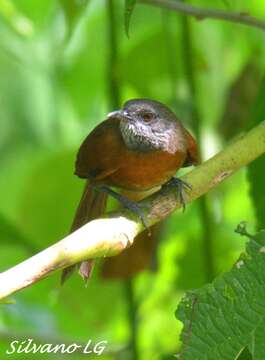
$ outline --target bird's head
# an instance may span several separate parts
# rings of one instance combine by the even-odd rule
[[[167,150],[172,136],[175,134],[178,122],[176,116],[168,107],[157,101],[146,99],[134,99],[126,102],[121,110],[115,111],[109,114],[107,118],[118,118],[120,121],[120,130],[124,141],[129,149],[138,151]]]

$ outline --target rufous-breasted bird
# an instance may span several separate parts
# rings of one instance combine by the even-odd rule
[[[192,136],[183,126],[176,116],[168,107],[157,101],[145,99],[134,99],[126,102],[121,110],[115,111],[109,114],[106,120],[101,123],[85,138],[78,152],[76,161],[75,174],[81,178],[88,179],[70,231],[75,230],[89,221],[102,216],[106,208],[106,203],[108,195],[112,196],[118,200],[125,206],[138,213],[144,222],[141,211],[136,201],[143,199],[154,189],[158,189],[172,179],[178,169],[198,163],[198,152],[196,142]],[[108,277],[119,276],[119,272],[124,272],[126,276],[130,276],[135,272],[133,268],[135,263],[136,271],[146,266],[146,261],[139,256],[139,249],[144,248],[144,243],[153,243],[145,230],[134,242],[136,249],[138,244],[138,254],[130,256],[130,250],[134,249],[134,245],[119,256],[109,259],[110,262],[123,256],[127,257],[125,264],[131,265],[129,269],[120,269],[107,262],[104,273]],[[88,260],[81,263],[80,272],[85,280],[89,277],[92,261]],[[64,269],[62,277],[63,283],[75,266]],[[113,190],[113,188],[123,192],[123,195]],[[114,273],[108,274],[107,268]],[[128,256],[134,260],[130,262]]]

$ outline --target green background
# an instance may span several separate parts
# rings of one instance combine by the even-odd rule
[[[209,158],[251,125],[251,114],[255,113],[254,101],[261,83],[264,68],[265,36],[262,31],[235,24],[210,20],[198,21],[145,5],[137,4],[132,15],[129,39],[124,32],[124,1],[24,0],[16,1],[0,0],[0,235],[0,271],[3,271],[61,239],[67,234],[84,182],[73,175],[75,156],[81,142],[93,127],[105,118],[107,113],[119,107],[125,100],[136,97],[157,99],[170,106],[187,127],[195,134],[202,148],[203,159]],[[77,274],[61,289],[58,272],[13,296],[17,304],[0,306],[0,358],[6,358],[5,351],[12,340],[33,338],[38,343],[86,343],[89,339],[109,342],[103,359],[137,359],[131,355],[130,340],[133,330],[130,319],[132,310],[137,320],[136,339],[139,359],[171,359],[180,347],[179,336],[182,326],[174,314],[180,300],[186,290],[200,287],[231,267],[244,247],[245,240],[233,231],[241,220],[249,222],[249,229],[264,225],[264,211],[264,193],[255,193],[255,186],[264,183],[264,166],[255,176],[255,167],[248,178],[246,169],[242,169],[204,198],[189,205],[185,213],[177,212],[167,220],[163,236],[157,251],[158,271],[154,272],[146,271],[136,276],[130,284],[120,281],[108,281],[100,279],[98,266],[87,289]],[[218,1],[195,0],[188,3],[200,6],[211,6],[229,11],[246,11],[261,18],[265,16],[265,4],[263,0],[256,0],[246,4],[244,0]],[[63,358],[59,355],[27,354],[27,358],[42,359]],[[131,296],[128,287],[132,289],[137,307],[130,308]],[[25,354],[15,354],[8,357],[25,359]],[[84,357],[75,353],[71,358],[76,359]]]

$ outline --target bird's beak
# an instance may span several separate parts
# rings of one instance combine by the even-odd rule
[[[122,120],[130,120],[131,118],[131,117],[127,111],[125,110],[117,110],[112,112],[107,115],[107,119],[114,118],[116,118]]]

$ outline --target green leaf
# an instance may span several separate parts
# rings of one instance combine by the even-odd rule
[[[26,37],[30,37],[32,36],[34,32],[34,28],[33,24],[30,19],[25,16],[21,13],[13,2],[9,0],[0,0],[0,17],[5,20],[8,25],[17,33],[22,36]]]
[[[177,310],[177,317],[183,322],[184,326],[181,337],[183,343],[181,354],[183,360],[203,359],[212,360],[237,359],[244,355],[246,345],[254,360],[265,360],[265,349],[264,345],[265,331],[264,325],[265,317],[265,229],[250,238],[245,250],[233,268],[228,272],[219,277],[213,282],[196,291],[188,293],[181,302]]]
[[[264,191],[265,177],[265,171],[264,173],[265,165],[265,155],[263,155],[248,166],[248,177],[250,184],[250,194],[252,199],[256,214],[258,228],[260,229],[265,227],[265,195]],[[265,119],[265,78],[264,76],[259,93],[253,107],[250,125],[254,126]]]
[[[250,352],[249,351],[248,347],[245,347],[240,354],[237,359],[238,360],[252,360],[253,358]]]
[[[129,37],[129,29],[131,18],[134,8],[136,4],[136,0],[125,0],[125,8],[124,21],[125,31],[127,36]]]

